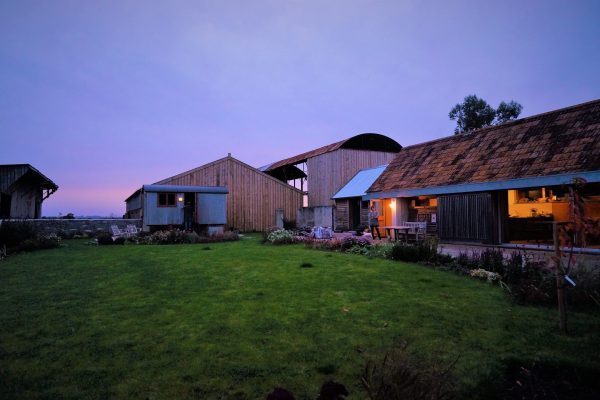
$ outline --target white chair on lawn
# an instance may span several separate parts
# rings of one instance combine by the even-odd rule
[[[126,228],[126,233],[131,236],[135,236],[139,233],[138,229],[135,225],[131,224],[128,224]]]
[[[129,234],[125,231],[121,231],[119,227],[116,225],[111,225],[111,227],[112,239],[115,240],[116,238],[123,237],[129,237]]]

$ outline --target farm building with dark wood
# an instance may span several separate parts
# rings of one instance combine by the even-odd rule
[[[401,145],[394,140],[384,135],[372,133],[365,133],[275,162],[259,168],[264,172],[283,182],[287,182],[305,192],[306,198],[303,203],[304,209],[299,212],[298,224],[308,221],[307,225],[314,225],[333,226],[334,204],[332,197],[338,191],[360,170],[379,166],[390,162],[401,149]]]
[[[386,225],[398,225],[405,221],[423,221],[436,225],[440,240],[447,242],[474,242],[494,244],[506,243],[541,242],[552,240],[552,221],[564,221],[569,219],[569,197],[574,179],[586,181],[583,191],[587,218],[600,219],[600,100],[590,102],[505,123],[412,146],[404,147],[369,189],[363,199],[380,202],[383,210],[390,210]]]
[[[284,219],[289,220],[295,220],[297,211],[302,205],[302,191],[228,155],[228,156],[210,163],[154,183],[156,185],[199,186],[224,187],[228,192],[226,199],[226,228],[247,232],[252,231],[264,231],[276,226],[281,226]],[[128,215],[142,217],[137,210],[135,202],[137,197],[130,197],[127,201]]]
[[[57,190],[58,186],[34,167],[28,164],[14,164],[12,165],[0,165],[0,219],[25,219],[40,218],[42,214],[42,202]]]

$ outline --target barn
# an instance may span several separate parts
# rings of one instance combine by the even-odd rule
[[[600,100],[589,102],[485,128],[403,148],[370,188],[363,199],[381,203],[384,210],[391,210],[383,225],[398,225],[414,221],[436,225],[440,240],[444,242],[469,242],[491,244],[552,243],[552,223],[571,220],[569,204],[573,189],[585,182],[579,193],[584,199],[583,213],[589,221],[600,221]]]
[[[42,202],[52,194],[57,191],[58,187],[55,183],[29,164],[14,164],[10,165],[0,165],[0,219],[4,219],[15,218],[19,219],[40,218],[42,214]]]
[[[155,185],[174,185],[182,187],[196,186],[205,187],[222,187],[227,189],[226,202],[226,227],[244,232],[257,231],[264,231],[275,226],[281,226],[284,220],[295,221],[297,209],[302,207],[302,191],[229,155],[223,158],[168,178],[155,183]],[[136,210],[133,206],[133,197],[127,200],[129,216],[136,217]]]
[[[311,225],[334,226],[334,201],[333,197],[359,170],[376,167],[390,162],[403,147],[396,141],[384,135],[373,133],[363,133],[335,143],[312,150],[263,166],[260,170],[303,191],[306,197],[303,202],[304,208],[298,212],[298,225]]]

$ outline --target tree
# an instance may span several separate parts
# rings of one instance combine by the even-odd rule
[[[463,102],[455,105],[451,110],[449,114],[449,119],[458,121],[455,130],[455,134],[466,132],[467,133],[473,130],[488,126],[500,124],[517,118],[520,114],[522,110],[522,106],[518,103],[514,101],[500,103],[497,109],[492,108],[485,100],[479,98],[475,95],[469,95],[464,98]]]
[[[511,100],[509,103],[501,102],[496,110],[496,124],[499,124],[518,118],[522,110],[522,105],[516,102]]]

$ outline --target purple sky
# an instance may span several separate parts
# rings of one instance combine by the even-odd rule
[[[516,100],[524,106],[523,116],[600,98],[600,1],[587,1],[475,1],[297,1],[293,0],[253,1],[37,1],[0,1],[0,163],[31,163],[59,185],[59,191],[44,203],[44,215],[73,212],[78,215],[123,215],[125,198],[138,187],[225,156],[228,152],[255,167],[363,132],[377,132],[391,136],[404,146],[452,134],[454,123],[446,117],[451,107],[468,94],[475,93],[495,106],[502,100]]]

